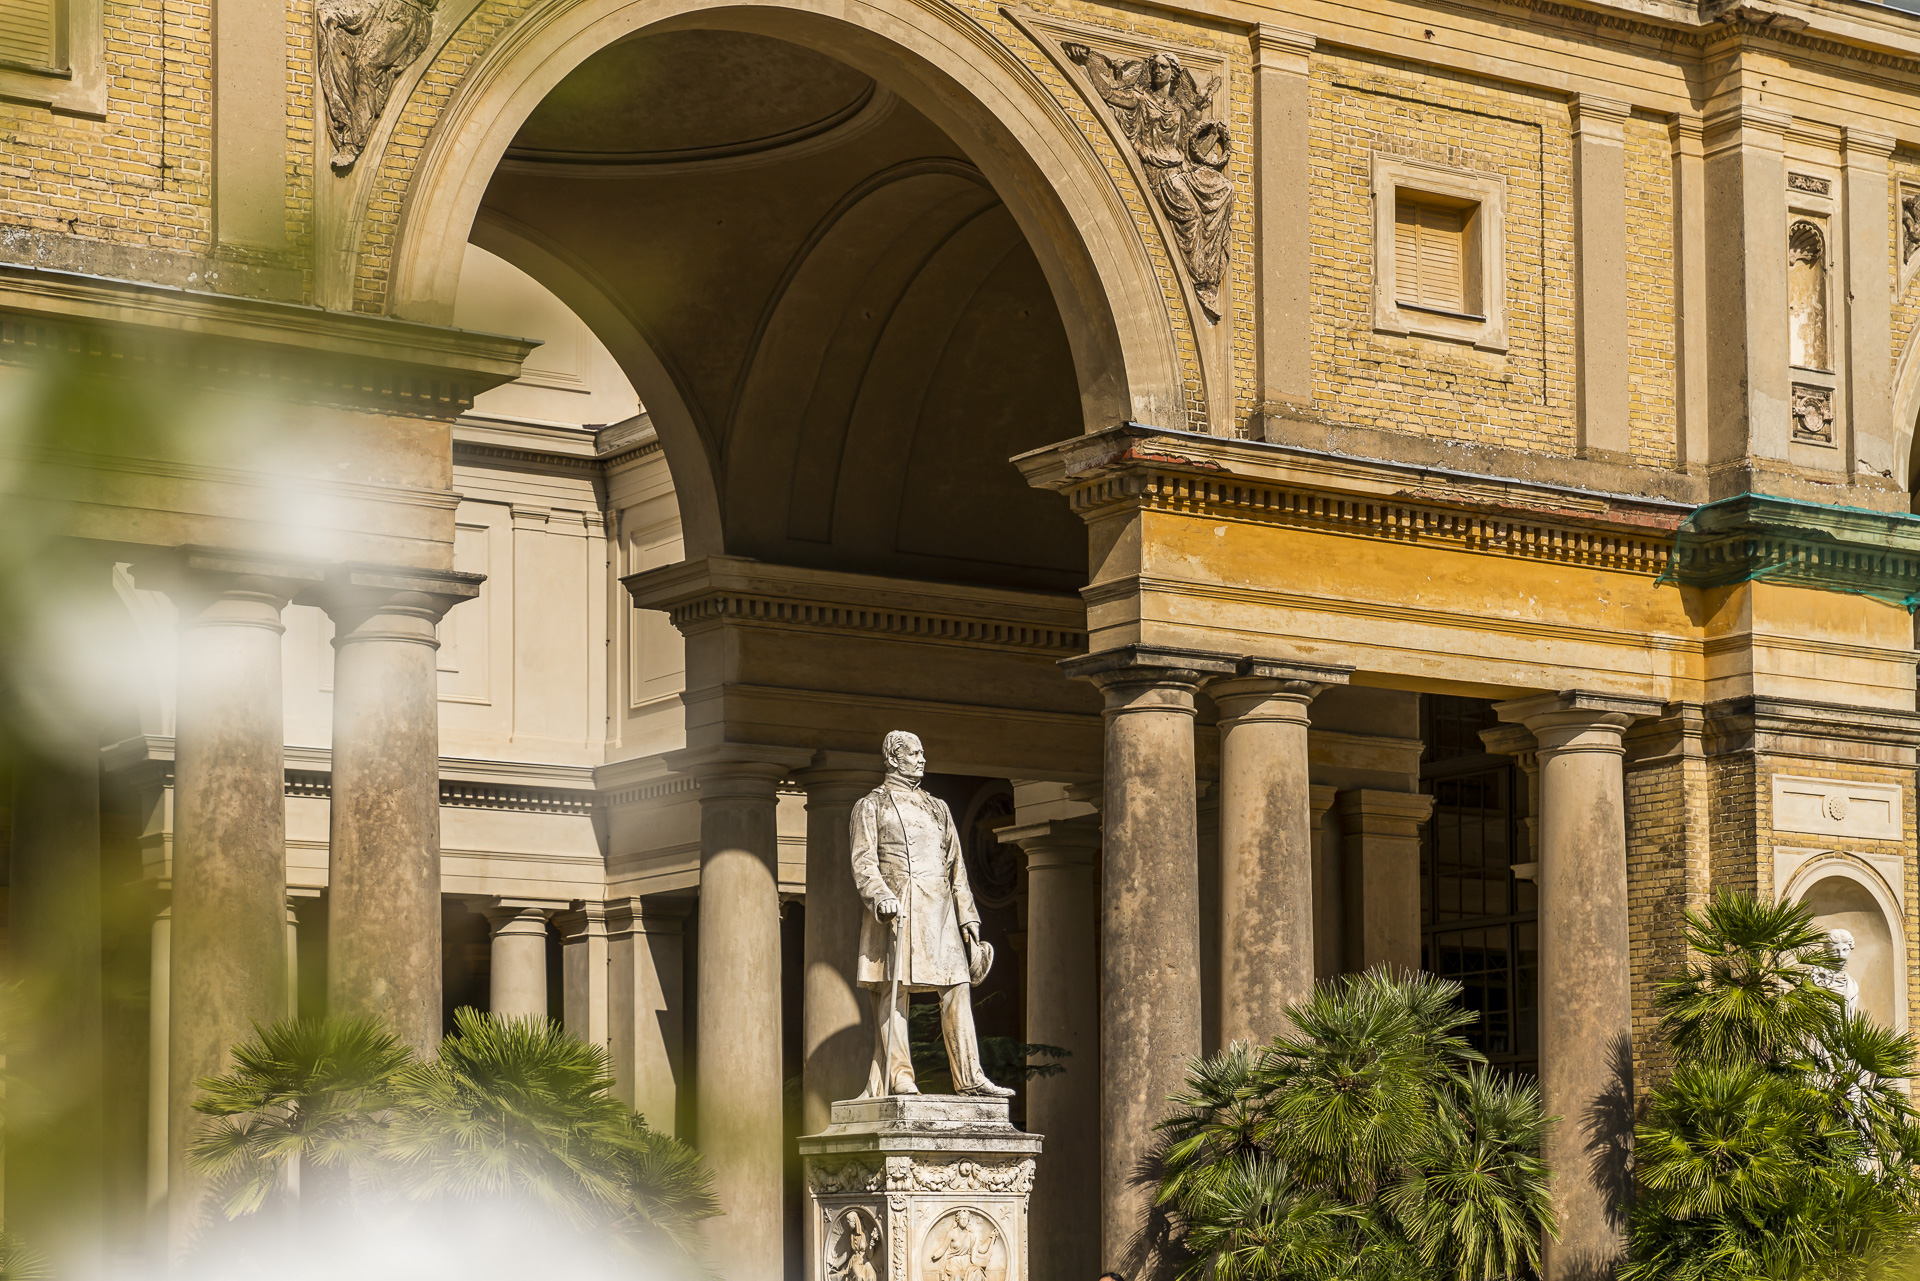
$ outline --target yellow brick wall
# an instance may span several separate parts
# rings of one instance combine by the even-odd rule
[[[1704,904],[1708,882],[1708,803],[1707,767],[1703,757],[1696,753],[1666,757],[1645,768],[1630,767],[1627,776],[1627,859],[1636,1093],[1644,1094],[1665,1072],[1669,1059],[1657,1038],[1659,1018],[1654,1002],[1657,983],[1686,964],[1685,913]]]
[[[165,5],[106,0],[104,7],[104,52],[109,88],[105,120],[52,113],[45,108],[0,101],[0,250],[8,227],[56,233],[113,246],[190,255],[206,254],[211,247],[211,0],[171,0]]]
[[[1331,422],[1568,454],[1574,449],[1572,224],[1569,114],[1559,98],[1425,68],[1332,55],[1315,58],[1311,80],[1312,332],[1317,412]],[[1374,333],[1370,154],[1375,150],[1506,177],[1506,324],[1510,347],[1504,356],[1443,342]]]

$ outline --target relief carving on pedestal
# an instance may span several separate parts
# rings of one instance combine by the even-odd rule
[[[1219,321],[1219,289],[1226,269],[1235,196],[1234,182],[1224,173],[1234,151],[1229,129],[1211,113],[1222,78],[1213,75],[1202,87],[1173,53],[1163,52],[1132,60],[1112,58],[1081,43],[1066,42],[1060,47],[1070,60],[1084,68],[1098,96],[1107,105],[1142,166],[1151,195],[1167,221],[1204,312],[1210,321]]]
[[[317,0],[314,18],[318,82],[324,106],[327,136],[334,150],[330,163],[335,172],[345,173],[357,161],[390,97],[395,80],[424,51],[428,43],[436,0]]]
[[[872,1166],[858,1161],[849,1161],[841,1165],[828,1167],[818,1164],[810,1164],[808,1172],[812,1191],[822,1196],[852,1192],[877,1192],[882,1182],[880,1170]]]
[[[879,1220],[869,1211],[858,1206],[847,1209],[829,1224],[825,1244],[826,1274],[830,1281],[882,1281],[884,1258]]]
[[[1003,1235],[983,1212],[966,1208],[960,1208],[948,1212],[935,1221],[927,1235],[923,1253],[921,1275],[924,1281],[1004,1281],[1008,1270],[1008,1249]]]
[[[889,1158],[886,1179],[888,1191],[983,1192],[1003,1192],[1026,1193],[1031,1191],[1035,1165],[1031,1158],[997,1163],[989,1163],[964,1160],[949,1164],[925,1163],[902,1157]]]

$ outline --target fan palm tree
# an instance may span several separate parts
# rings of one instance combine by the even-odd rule
[[[1288,1011],[1295,1030],[1262,1047],[1241,1044],[1192,1065],[1174,1113],[1165,1121],[1159,1203],[1173,1210],[1184,1247],[1195,1256],[1185,1275],[1220,1279],[1349,1278],[1353,1281],[1426,1281],[1439,1273],[1458,1281],[1516,1277],[1537,1266],[1539,1236],[1553,1227],[1539,1150],[1547,1127],[1534,1086],[1495,1078],[1459,1032],[1473,1017],[1458,1006],[1459,986],[1424,974],[1398,975],[1378,969],[1321,988]]]
[[[396,1075],[413,1060],[412,1052],[372,1018],[285,1020],[255,1031],[255,1037],[233,1048],[233,1068],[225,1074],[200,1080],[195,1110],[211,1118],[188,1143],[188,1158],[224,1196],[224,1210],[229,1219],[257,1211],[281,1190],[291,1193],[290,1178],[298,1178],[300,1199],[311,1204],[337,1206],[347,1196],[350,1173],[377,1160],[383,1138],[377,1116],[389,1104]]]
[[[1839,964],[1804,905],[1765,903],[1745,894],[1722,893],[1687,921],[1694,963],[1659,987],[1656,998],[1676,1068],[1652,1091],[1645,1120],[1636,1130],[1636,1165],[1641,1194],[1629,1220],[1630,1259],[1621,1281],[1745,1281],[1749,1278],[1832,1281],[1861,1276],[1912,1241],[1920,1224],[1914,1157],[1920,1153],[1920,1122],[1900,1085],[1914,1076],[1915,1051],[1909,1039],[1845,1011],[1839,998],[1815,979]]]
[[[437,1059],[409,1066],[396,1077],[395,1103],[386,1133],[385,1153],[397,1164],[401,1183],[413,1199],[479,1203],[544,1216],[577,1228],[609,1228],[629,1240],[683,1255],[693,1249],[696,1222],[719,1212],[708,1171],[696,1154],[675,1140],[647,1129],[643,1120],[610,1094],[613,1082],[605,1049],[585,1044],[549,1020],[498,1018],[463,1009],[456,1012],[456,1031],[443,1041]]]

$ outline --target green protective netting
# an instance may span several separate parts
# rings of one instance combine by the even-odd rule
[[[1698,507],[1678,526],[1668,564],[1655,583],[1705,588],[1758,580],[1864,596],[1912,612],[1920,603],[1920,516],[1747,493]]]

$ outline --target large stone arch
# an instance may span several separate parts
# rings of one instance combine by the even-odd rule
[[[1172,321],[1140,231],[1091,143],[1051,92],[1023,63],[972,20],[938,0],[782,0],[778,3],[709,7],[683,0],[580,0],[541,6],[515,24],[478,60],[442,111],[415,168],[393,254],[389,309],[397,316],[442,323],[450,318],[463,250],[492,175],[521,125],[555,86],[596,51],[643,30],[709,29],[768,35],[808,47],[848,64],[902,97],[958,143],[1000,196],[1037,257],[1067,332],[1086,427],[1091,430],[1129,421],[1184,428],[1185,393]],[[663,434],[680,484],[702,487],[688,470],[696,450]]]

